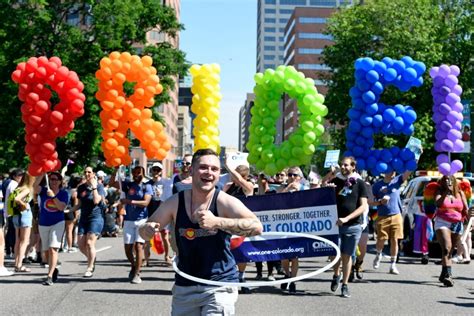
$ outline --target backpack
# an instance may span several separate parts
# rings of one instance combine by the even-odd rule
[[[10,216],[18,215],[21,213],[21,209],[20,208],[15,201],[16,196],[17,197],[21,190],[18,188],[9,194],[8,199],[6,202],[7,212],[9,217]]]

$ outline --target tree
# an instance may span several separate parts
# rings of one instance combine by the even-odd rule
[[[86,108],[84,116],[77,120],[75,129],[63,139],[57,139],[57,149],[62,162],[71,157],[80,165],[88,164],[94,156],[100,158],[100,107],[94,96],[97,90],[95,74],[99,67],[99,60],[113,51],[128,51],[132,53],[142,52],[152,56],[164,89],[162,94],[155,98],[156,107],[170,101],[169,91],[175,87],[174,78],[184,75],[188,67],[184,53],[167,43],[148,46],[146,36],[147,32],[157,27],[165,35],[173,37],[184,27],[176,20],[174,9],[160,5],[161,1],[147,0],[79,0],[52,1],[40,0],[18,1],[9,0],[0,2],[0,12],[2,19],[0,26],[0,84],[1,88],[0,125],[0,171],[5,171],[14,166],[26,167],[28,160],[24,153],[24,126],[21,120],[20,103],[16,95],[18,88],[9,78],[18,63],[32,56],[59,56],[64,65],[78,73],[80,80],[85,84]]]
[[[431,92],[432,82],[427,71],[432,67],[442,64],[456,64],[461,68],[460,83],[464,90],[463,99],[472,97],[473,70],[472,15],[472,5],[471,1],[389,0],[365,1],[360,5],[342,9],[333,15],[328,24],[328,33],[334,37],[334,45],[327,47],[324,51],[324,59],[326,64],[334,70],[330,80],[326,103],[330,110],[328,119],[345,127],[348,122],[347,112],[351,106],[349,90],[354,84],[354,63],[357,58],[366,56],[379,60],[386,56],[398,59],[407,55],[418,61],[424,62],[427,68],[424,78],[424,86],[402,93],[390,86],[382,96],[382,102],[393,105],[399,103],[413,106],[418,116],[415,126],[414,136],[423,140],[424,152],[419,168],[430,168],[436,163],[433,158],[434,130],[431,111],[432,103]],[[390,137],[378,135],[374,146],[378,148],[396,145],[403,148],[407,141],[406,137]],[[345,149],[344,129],[337,129],[333,135],[337,148]]]

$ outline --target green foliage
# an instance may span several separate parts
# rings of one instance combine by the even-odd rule
[[[185,54],[167,43],[160,43],[156,45],[147,45],[146,36],[147,32],[157,27],[168,37],[172,38],[184,27],[177,21],[173,8],[161,6],[160,1],[148,0],[103,0],[99,1],[87,0],[71,0],[55,1],[37,0],[21,1],[6,0],[0,2],[0,13],[2,20],[0,27],[0,94],[2,102],[0,106],[0,172],[15,166],[27,167],[28,160],[24,153],[24,125],[21,120],[20,103],[16,95],[19,88],[11,81],[10,76],[18,62],[27,60],[30,56],[59,56],[66,67],[76,72],[85,86],[84,92],[87,98],[85,115],[77,120],[75,129],[64,138],[56,140],[60,159],[64,162],[70,157],[77,163],[71,167],[77,169],[91,162],[103,160],[100,146],[101,138],[100,133],[101,129],[99,115],[100,107],[94,96],[97,90],[95,74],[99,67],[99,60],[113,51],[128,51],[133,54],[140,51],[153,57],[154,63],[164,87],[163,93],[157,97],[154,109],[170,100],[169,92],[175,85],[176,76],[184,74],[188,66],[185,60]],[[75,24],[67,23],[67,18],[73,16],[78,17]],[[155,110],[154,117],[160,119],[159,114]]]
[[[334,73],[329,84],[329,89],[325,103],[330,110],[327,118],[346,127],[348,121],[347,112],[351,106],[349,90],[354,84],[354,63],[357,58],[366,56],[379,60],[386,56],[397,59],[407,55],[418,61],[424,62],[427,68],[424,78],[424,86],[403,93],[390,86],[383,94],[381,102],[392,105],[399,103],[413,106],[418,116],[415,126],[414,136],[422,140],[424,152],[419,164],[420,168],[433,167],[435,154],[433,150],[434,136],[434,125],[431,119],[432,111],[432,102],[431,93],[432,81],[429,75],[429,68],[443,64],[455,64],[461,68],[460,83],[464,90],[463,99],[472,98],[473,67],[472,14],[472,5],[471,1],[389,0],[373,0],[348,8],[342,9],[332,16],[328,25],[328,31],[334,38],[335,45],[325,48],[324,53],[325,63],[332,68]],[[403,136],[389,137],[380,135],[375,138],[376,147],[380,148],[392,145],[405,146],[408,138]],[[335,131],[332,137],[337,148],[345,149],[345,130],[342,128]]]

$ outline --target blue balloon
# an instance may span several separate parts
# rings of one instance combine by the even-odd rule
[[[362,93],[361,92],[357,87],[352,87],[349,92],[349,95],[353,98],[360,97]]]
[[[362,98],[366,104],[371,104],[376,100],[376,96],[375,95],[372,91],[366,91],[362,96]]]
[[[421,77],[418,77],[412,82],[413,86],[417,87],[421,87],[423,84],[423,77],[419,76]]]
[[[386,174],[389,173],[393,172],[393,167],[389,164],[388,163],[387,168],[385,172]]]
[[[364,159],[362,158],[360,158],[356,160],[357,165],[357,169],[360,170],[365,170],[366,168],[366,163]]]
[[[387,108],[383,113],[383,117],[386,122],[391,122],[395,119],[396,115],[396,112],[391,108]]]
[[[383,124],[382,129],[383,134],[388,135],[392,134],[393,132],[393,128],[391,123],[384,122],[384,126]]]
[[[357,108],[358,109],[363,109],[365,106],[365,104],[361,97],[355,97],[357,98],[353,98],[352,101],[353,106]]]
[[[372,86],[371,89],[374,94],[379,95],[384,91],[384,88],[381,82],[379,81],[375,82]]]
[[[396,85],[400,91],[405,92],[409,90],[410,90],[411,86],[410,83],[402,80],[398,81]]]
[[[411,150],[407,148],[404,148],[400,150],[400,155],[401,159],[406,162],[407,161],[411,159],[414,159],[414,154]]]
[[[391,82],[395,80],[396,79],[398,74],[396,70],[393,68],[387,68],[387,69],[384,73],[384,78],[387,82]]]
[[[381,127],[383,124],[383,119],[382,115],[378,114],[376,115],[374,115],[373,120],[373,122],[372,122],[375,127]]]
[[[352,152],[352,151],[347,150],[347,151],[344,152],[343,157],[350,157],[354,156]]]
[[[367,114],[371,116],[375,115],[376,114],[378,110],[378,106],[377,103],[373,103],[371,104],[366,106],[366,110],[365,108]]]
[[[392,125],[394,130],[400,131],[402,130],[404,126],[404,122],[402,117],[398,116],[393,120]]]
[[[380,159],[387,163],[391,161],[393,157],[391,151],[388,149],[382,149],[380,155]]]
[[[368,91],[370,89],[371,85],[367,80],[362,79],[358,81],[357,80],[356,86],[357,84],[358,89],[362,91]]]
[[[405,164],[406,169],[409,171],[415,171],[417,168],[417,163],[415,159],[410,159],[412,160],[408,160]]]
[[[370,148],[369,149],[373,147],[374,147],[374,142],[373,138],[368,138],[370,139],[366,139],[366,148]],[[375,131],[374,132],[375,134]]]
[[[380,74],[383,74],[387,68],[387,65],[382,62],[376,61],[375,60],[374,66],[374,70]]]
[[[362,127],[361,133],[365,138],[369,138],[373,137],[374,131],[371,127],[364,127],[363,129]]]
[[[371,155],[377,159],[378,161],[380,157],[380,152],[382,151],[378,150],[372,150],[371,153]]]
[[[365,144],[366,142],[364,137],[357,137],[355,141],[356,144],[360,146],[365,147]]]
[[[405,111],[402,116],[403,116],[404,121],[409,124],[411,124],[415,122],[417,117],[416,112],[414,110],[405,108]]]
[[[396,60],[393,64],[393,68],[397,71],[398,74],[402,74],[405,69],[405,64],[401,61]]]
[[[406,68],[402,74],[402,77],[404,81],[408,82],[412,82],[417,78],[417,74],[415,70],[416,69],[411,68]]]
[[[346,129],[346,134],[345,132],[346,138],[348,141],[355,140],[357,136],[357,134],[353,132],[348,129]]]
[[[412,67],[416,62],[409,56],[405,56],[401,58],[401,61],[408,67]]]
[[[371,156],[367,158],[366,162],[367,168],[373,169],[376,166],[377,160],[375,157]]]
[[[352,150],[352,151],[354,155],[354,156],[358,157],[362,156],[364,152],[364,148],[360,146],[354,146]]]
[[[396,172],[400,173],[403,172],[404,166],[403,160],[399,159],[400,158],[394,157],[391,163]]]
[[[362,114],[360,117],[360,122],[362,126],[367,126],[371,125],[373,120],[373,116],[371,115],[366,114]]]
[[[387,167],[388,167],[386,163],[379,161],[376,165],[376,169],[378,173],[385,173],[387,171]]]
[[[350,108],[348,112],[348,117],[353,120],[356,120],[360,118],[362,113],[362,112],[354,108]]]
[[[395,111],[397,115],[398,116],[399,116],[403,115],[405,111],[405,107],[404,106],[400,104],[396,104],[393,108]]]
[[[389,57],[384,57],[382,60],[382,61],[387,67],[388,68],[392,66],[394,62],[393,59],[392,59]]]
[[[363,58],[358,58],[355,62],[355,64],[354,65],[356,70],[361,69],[362,69],[362,64]]]
[[[364,69],[366,71],[370,71],[374,66],[374,62],[371,58],[365,57],[367,58],[363,58],[361,65],[362,69]]]
[[[356,80],[359,80],[365,78],[367,72],[365,70],[361,69],[356,69],[354,73],[354,78],[355,76]]]
[[[371,70],[366,73],[365,77],[368,82],[373,83],[377,82],[379,80],[379,76],[378,72],[374,70]]]
[[[361,130],[361,126],[359,122],[357,121],[351,121],[348,126],[348,129],[353,132],[359,132]]]
[[[415,62],[413,65],[413,67],[417,73],[417,74],[420,78],[421,76],[426,70],[426,65],[422,62]]]

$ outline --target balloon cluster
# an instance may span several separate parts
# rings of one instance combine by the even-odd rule
[[[193,84],[191,89],[193,94],[191,109],[196,116],[193,122],[194,127],[193,132],[195,142],[193,150],[195,151],[201,149],[210,148],[217,152],[220,152],[219,130],[218,126],[219,118],[219,103],[222,98],[219,85],[220,79],[220,66],[217,64],[205,64],[203,65],[194,65],[190,68],[190,72],[193,77]]]
[[[393,147],[389,149],[373,150],[374,142],[373,138],[374,134],[395,135],[412,135],[414,131],[414,123],[417,117],[416,113],[412,107],[399,104],[392,107],[378,101],[386,86],[393,85],[401,91],[407,91],[412,87],[420,87],[423,83],[422,75],[426,69],[425,65],[421,62],[414,61],[411,57],[405,56],[400,60],[396,60],[386,57],[379,62],[367,57],[357,59],[355,63],[355,85],[349,90],[352,101],[352,107],[348,112],[350,121],[346,131],[346,151],[344,156],[355,156],[359,170],[369,170],[373,175],[394,171],[401,173],[407,170],[414,171],[417,167],[414,153],[407,148]]]
[[[252,115],[249,131],[249,140],[246,146],[249,151],[248,162],[268,175],[272,175],[287,167],[308,164],[317,147],[324,132],[323,119],[328,113],[327,107],[323,104],[324,98],[315,88],[313,79],[305,77],[303,73],[298,71],[292,66],[278,66],[276,70],[268,69],[263,73],[257,73],[254,78],[256,82],[254,89],[255,96],[254,105],[250,110]],[[276,130],[276,123],[281,114],[279,107],[280,98],[286,92],[290,98],[296,99],[299,112],[299,125],[289,138],[278,147],[274,145]]]
[[[74,120],[84,114],[84,106],[85,96],[82,92],[85,87],[75,72],[62,65],[60,58],[56,57],[49,58],[42,56],[37,58],[32,56],[27,62],[19,63],[12,75],[12,80],[19,84],[18,96],[23,103],[21,107],[22,119],[25,124],[26,133],[25,137],[26,143],[25,151],[31,160],[28,171],[31,175],[36,176],[44,172],[60,170],[61,165],[56,148],[56,138],[66,136],[74,127]],[[56,92],[60,102],[53,107],[51,103],[52,92],[49,88]]]
[[[439,67],[434,67],[430,69],[430,75],[433,80],[432,94],[434,103],[433,110],[433,120],[435,123],[435,140],[434,149],[438,152],[458,152],[464,150],[464,144],[461,131],[463,117],[462,113],[463,107],[460,97],[462,90],[457,77],[460,73],[460,69],[455,65],[442,65]],[[455,160],[451,162],[448,154],[439,154],[436,159],[439,172],[445,175],[452,175],[462,169],[464,164],[459,160]]]
[[[102,134],[103,139],[102,148],[108,166],[130,165],[131,159],[128,152],[129,142],[127,134],[129,128],[139,141],[141,146],[146,152],[147,157],[161,160],[165,158],[171,146],[167,140],[167,136],[162,124],[152,119],[152,112],[149,108],[154,105],[154,96],[161,93],[163,88],[157,75],[156,69],[152,66],[152,59],[149,55],[141,57],[125,52],[112,52],[108,57],[104,57],[100,62],[100,68],[95,74],[99,82],[99,88],[96,97],[100,102],[102,109],[100,116],[103,129]],[[124,82],[135,82],[133,94],[128,97],[124,91]]]

